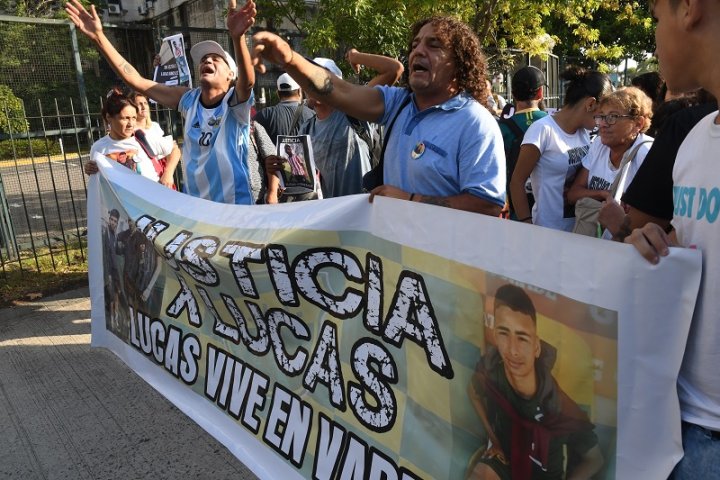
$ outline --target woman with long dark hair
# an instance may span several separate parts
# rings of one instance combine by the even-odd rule
[[[510,191],[514,209],[519,220],[525,222],[560,230],[571,231],[575,223],[573,206],[568,204],[566,194],[590,146],[589,130],[595,127],[594,115],[602,97],[612,91],[612,84],[607,76],[597,71],[590,71],[579,68],[570,68],[560,76],[567,82],[563,108],[554,115],[549,115],[533,123],[525,134],[515,169],[510,182]],[[536,203],[530,211],[524,187],[529,176]]]

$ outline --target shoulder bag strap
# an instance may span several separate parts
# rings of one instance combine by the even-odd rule
[[[145,133],[142,129],[135,130],[135,138],[137,142],[141,147],[151,161],[159,177],[164,173],[164,167],[161,163],[157,158],[151,148],[147,140]]]
[[[399,115],[407,106],[410,103],[412,94],[408,94],[401,104],[391,121],[387,125],[384,134],[383,142],[378,165],[377,167],[382,173],[384,166],[384,157],[387,146],[388,140],[393,127]]]
[[[500,117],[499,123],[507,126],[517,138],[523,138],[525,133],[520,127],[512,118],[508,118]]]
[[[249,138],[251,142],[254,149],[258,155],[259,159],[260,155],[257,138],[257,130],[254,125],[255,121],[251,121],[250,128],[250,133]]]
[[[302,112],[304,108],[304,104],[303,101],[300,101],[295,109],[288,135],[294,135],[297,133],[295,129],[298,125]]]
[[[632,162],[635,158],[641,146],[646,143],[652,143],[654,140],[646,140],[636,145],[625,154],[619,166],[619,172],[610,188],[610,192],[614,199],[619,202],[623,192],[624,191],[628,173]]]
[[[373,141],[369,132],[363,125],[361,121],[349,115],[345,115],[347,119],[355,133],[367,144],[371,152],[373,148]]]

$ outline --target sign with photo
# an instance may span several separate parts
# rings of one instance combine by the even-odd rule
[[[182,33],[163,38],[159,54],[156,56],[153,81],[170,86],[184,86],[192,88],[191,72],[185,52],[185,46]]]
[[[280,135],[277,138],[277,155],[284,159],[283,168],[276,173],[280,181],[280,185],[285,194],[302,194],[316,192],[320,189],[313,153],[311,140],[309,135],[284,136]]]

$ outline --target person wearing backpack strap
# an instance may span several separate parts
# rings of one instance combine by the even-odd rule
[[[289,74],[284,73],[277,78],[277,93],[280,100],[278,104],[273,106],[267,107],[259,111],[253,120],[262,125],[272,141],[276,144],[278,135],[297,135],[300,127],[303,123],[316,115],[311,109],[304,105],[302,98],[302,92],[299,85],[292,78]]]
[[[503,138],[506,157],[507,184],[509,184],[518,158],[524,135],[531,124],[548,114],[539,107],[543,97],[543,87],[546,83],[545,76],[541,70],[532,66],[526,66],[519,69],[511,78],[511,90],[513,97],[514,105],[508,116],[501,115],[498,121]],[[517,216],[512,206],[509,190],[508,193],[506,207],[510,219],[517,220]],[[530,209],[534,203],[529,179],[525,188]]]

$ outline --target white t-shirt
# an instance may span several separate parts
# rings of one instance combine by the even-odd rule
[[[590,148],[590,140],[588,132],[582,128],[571,134],[564,132],[551,114],[534,122],[526,131],[522,144],[535,145],[542,154],[530,176],[535,202],[532,213],[534,224],[565,231],[571,231],[575,223],[574,206],[566,204],[564,192],[572,183],[584,157]]]
[[[96,152],[102,154],[111,159],[120,163],[145,177],[157,182],[159,178],[153,163],[133,136],[122,140],[114,140],[108,134],[94,143],[91,148],[91,159]],[[151,134],[147,134],[146,138],[153,152],[156,156],[161,158],[169,155],[173,148],[174,143],[171,136],[161,137]]]
[[[718,362],[720,358],[720,297],[720,257],[718,249],[720,242],[720,165],[717,160],[720,149],[720,126],[713,123],[719,112],[714,112],[700,121],[686,137],[678,152],[673,171],[673,192],[675,208],[672,223],[681,246],[701,249],[703,266],[701,284],[678,382],[678,390],[683,420],[720,432],[720,370]]]
[[[612,165],[610,158],[610,148],[602,143],[599,137],[594,140],[587,154],[582,161],[582,166],[588,170],[588,181],[587,188],[591,190],[609,190],[620,170]],[[641,133],[627,151],[626,154],[630,153],[636,146],[644,142],[638,149],[635,157],[630,164],[624,185],[620,194],[629,186],[638,170],[642,164],[652,144],[653,138]]]
[[[157,122],[151,121],[151,125],[148,129],[143,129],[146,133],[150,135],[154,135],[160,137],[164,137],[165,135],[164,130],[163,132],[162,128]]]

